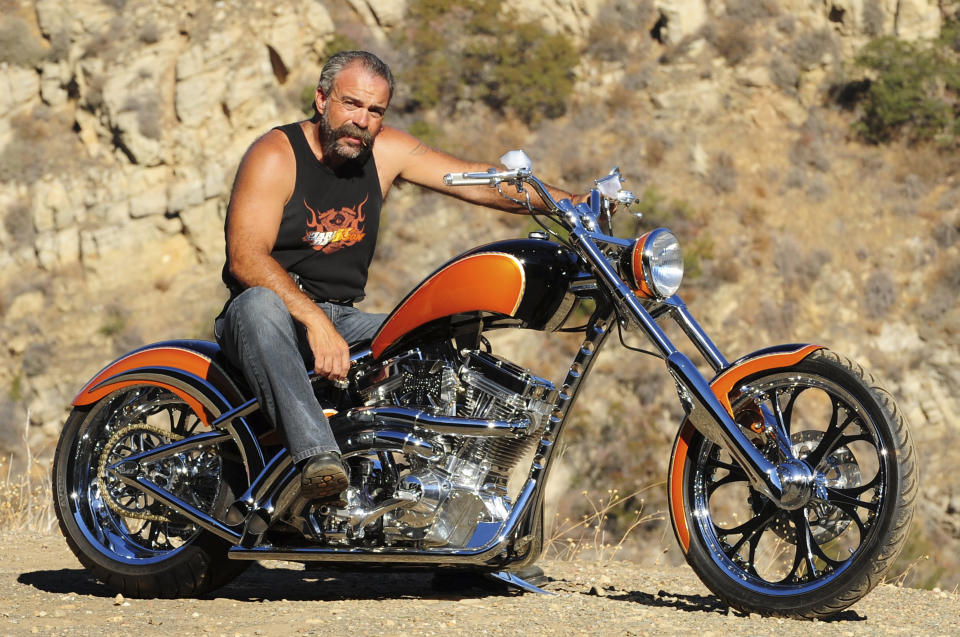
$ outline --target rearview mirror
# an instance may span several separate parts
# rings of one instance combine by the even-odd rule
[[[526,153],[522,150],[512,150],[500,157],[500,162],[509,170],[523,169],[528,171],[532,171],[532,161]]]

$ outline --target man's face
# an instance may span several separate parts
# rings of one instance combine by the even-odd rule
[[[365,159],[372,150],[374,139],[381,129],[383,117],[389,102],[389,85],[383,78],[368,71],[359,64],[352,64],[344,69],[335,80],[330,95],[325,95],[319,88],[316,93],[317,105],[321,112],[319,136],[324,157],[337,162],[348,160]]]

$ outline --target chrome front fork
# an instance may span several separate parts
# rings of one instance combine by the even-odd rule
[[[692,424],[706,437],[726,450],[744,470],[752,486],[782,509],[799,509],[810,499],[814,473],[810,467],[790,454],[784,463],[774,464],[758,450],[714,394],[710,385],[691,360],[677,349],[634,293],[625,283],[587,231],[578,224],[569,237],[592,264],[599,284],[605,287],[622,312],[644,331],[661,354],[676,384],[679,397]],[[657,311],[658,316],[669,312],[704,357],[717,372],[729,367],[729,363],[690,314],[681,300],[676,296],[666,300]]]

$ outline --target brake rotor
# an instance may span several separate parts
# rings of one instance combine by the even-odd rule
[[[855,457],[848,447],[840,446],[827,455],[815,469],[824,487],[838,489],[855,488],[862,484],[860,469]],[[820,546],[843,534],[851,521],[840,508],[819,500],[812,500],[804,509],[814,539]],[[791,446],[794,457],[802,459],[815,449],[824,435],[822,431],[807,430],[791,434]],[[782,539],[791,543],[796,543],[796,531],[788,513],[780,511],[768,528]],[[756,512],[760,503],[751,501]]]

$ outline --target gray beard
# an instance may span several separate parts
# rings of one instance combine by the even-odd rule
[[[330,127],[327,110],[319,117],[318,128],[319,140],[324,159],[335,165],[339,165],[348,162],[365,163],[372,151],[374,137],[367,131],[361,129],[351,123],[346,123],[336,129]],[[351,148],[344,150],[337,142],[345,136],[355,137],[363,141],[363,147],[356,149]]]

